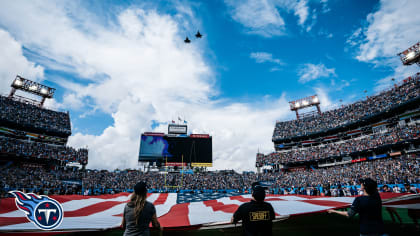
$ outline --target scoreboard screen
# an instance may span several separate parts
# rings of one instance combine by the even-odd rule
[[[139,157],[139,161],[154,161],[183,163],[212,163],[212,139],[210,136],[206,137],[188,137],[166,136],[155,136],[142,134],[141,139]]]

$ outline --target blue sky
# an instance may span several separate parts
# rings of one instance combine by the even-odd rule
[[[209,133],[213,136],[215,169],[253,170],[256,150],[267,152],[273,151],[271,137],[275,121],[292,119],[294,114],[288,110],[287,101],[315,94],[320,96],[323,109],[332,109],[342,103],[353,102],[364,97],[364,89],[371,95],[390,86],[391,78],[399,80],[419,70],[414,67],[403,67],[395,55],[418,41],[420,18],[414,10],[420,7],[418,1],[410,0],[400,1],[274,0],[260,1],[252,0],[244,1],[71,1],[67,2],[39,1],[17,1],[0,3],[0,41],[4,46],[0,51],[4,55],[0,60],[1,93],[7,93],[12,79],[18,74],[57,88],[55,99],[47,103],[51,108],[70,111],[73,133],[68,144],[77,147],[88,146],[90,150],[90,168],[135,168],[141,131],[165,131],[167,123],[179,117],[188,121],[192,132]],[[204,36],[201,40],[193,37],[198,29]],[[184,44],[183,39],[187,36],[192,40],[191,44]]]

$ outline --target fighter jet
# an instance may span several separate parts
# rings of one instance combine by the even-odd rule
[[[183,41],[186,43],[190,43],[191,42],[187,36],[186,39]]]
[[[195,36],[197,38],[202,38],[202,36],[198,30],[197,33]]]

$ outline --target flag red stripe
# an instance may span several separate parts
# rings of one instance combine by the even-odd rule
[[[168,213],[160,217],[159,216],[159,221],[163,227],[170,227],[189,226],[190,224],[189,219],[188,214],[189,216],[189,208],[188,210],[189,203],[181,203],[183,204],[178,204],[173,206]]]
[[[169,194],[167,193],[161,193],[157,199],[155,200],[153,204],[156,206],[157,205],[163,205],[166,201],[168,197]]]
[[[36,236],[53,235],[66,234],[71,233],[71,231],[67,232],[48,232],[45,231],[41,232],[25,232],[7,233],[3,233],[0,235],[5,236],[15,236],[19,235],[32,236]]]
[[[52,195],[48,196],[56,200],[62,204],[69,201],[76,200],[83,200],[92,198],[105,199],[109,199],[116,198],[122,196],[127,196],[131,193],[129,193],[123,192],[125,193],[113,194],[115,195],[109,194],[94,196],[74,195]],[[2,214],[18,210],[15,204],[15,198],[4,198],[6,199],[1,199],[0,204],[0,214]],[[147,196],[151,196],[151,193],[148,193]]]
[[[323,200],[299,200],[299,201],[312,204],[323,206],[332,207],[336,208],[339,207],[344,207],[349,205],[349,203],[339,202],[335,201]]]
[[[235,204],[225,204],[216,200],[210,200],[202,202],[208,207],[210,207],[214,210],[212,211],[221,211],[227,213],[234,213],[239,206]]]
[[[265,198],[265,201],[287,201],[284,199],[278,198],[268,197],[270,198]]]
[[[71,211],[65,211],[64,213],[64,217],[75,217],[88,216],[108,209],[114,206],[125,202],[115,201],[108,201],[106,202],[102,202],[91,205],[77,210]],[[28,222],[28,220],[24,217],[0,217],[0,226],[17,224],[22,223]]]
[[[15,203],[15,199],[13,198],[5,198],[0,200],[0,214],[7,213],[13,211],[18,210]]]
[[[248,202],[252,199],[250,198],[243,198],[245,197],[238,195],[240,196],[234,196],[228,197],[232,200],[236,200],[242,202]]]
[[[108,194],[93,196],[75,195],[54,195],[48,196],[62,203],[73,200],[83,200],[92,198],[103,199],[111,199],[116,198],[122,196],[126,196],[130,195],[130,193],[124,192],[125,193],[113,194]]]
[[[125,202],[117,201],[105,201],[107,202],[102,202],[91,205],[77,210],[71,211],[65,211],[64,213],[64,217],[75,217],[88,216],[99,212],[104,211],[119,204],[123,203]]]
[[[25,217],[0,217],[0,227],[3,226],[11,225],[15,224],[26,223],[30,221]]]

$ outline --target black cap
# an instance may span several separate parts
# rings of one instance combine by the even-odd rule
[[[141,195],[147,193],[147,184],[144,182],[138,182],[134,187],[134,191],[137,195]]]
[[[257,185],[253,187],[253,191],[252,195],[255,199],[255,200],[259,202],[264,201],[266,193],[265,195],[265,188],[259,185]]]

